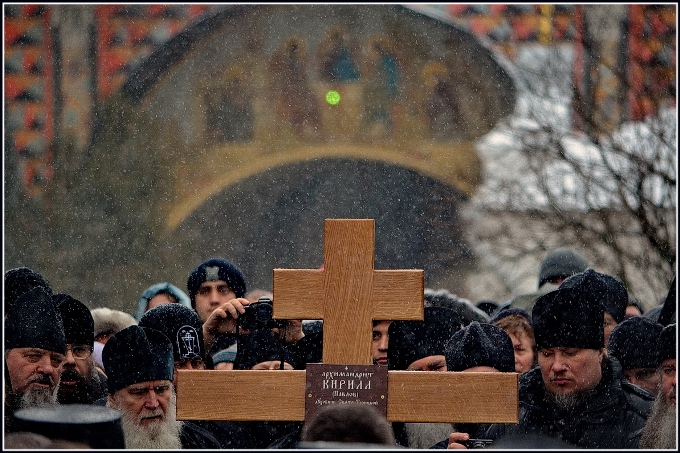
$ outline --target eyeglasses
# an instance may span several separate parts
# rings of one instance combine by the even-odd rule
[[[91,357],[93,350],[92,346],[84,345],[74,345],[70,347],[68,345],[66,351],[67,352],[70,350],[74,358],[77,359],[83,360]]]

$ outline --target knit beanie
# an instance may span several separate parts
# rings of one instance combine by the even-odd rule
[[[16,301],[16,309],[8,312],[5,321],[5,350],[17,348],[38,348],[63,354],[66,352],[66,338],[62,318],[53,301],[51,294],[41,287],[36,287],[20,296]]]
[[[446,359],[447,371],[463,371],[470,368],[480,366],[486,366],[494,368],[501,372],[515,372],[514,346],[508,334],[502,329],[487,323],[481,323],[474,321],[468,326],[454,334],[448,343],[444,354]]]
[[[94,321],[90,310],[81,302],[67,294],[57,294],[52,297],[62,317],[67,344],[88,345],[93,347],[94,341]]]
[[[234,292],[237,298],[243,297],[246,292],[245,278],[241,270],[234,264],[222,258],[212,258],[199,265],[196,269],[191,272],[188,278],[187,284],[188,294],[190,298],[192,308],[195,308],[195,296],[201,284],[207,281],[212,281],[223,280]]]
[[[51,297],[53,293],[52,287],[46,278],[37,272],[27,267],[20,267],[6,271],[4,278],[4,291],[5,313],[11,312],[15,307],[19,297],[35,287],[42,287]]]
[[[539,288],[547,281],[554,278],[566,278],[572,275],[585,271],[588,266],[587,260],[579,253],[569,248],[559,248],[549,252],[540,265],[538,286]]]
[[[604,330],[603,326],[604,312],[602,305],[594,298],[587,285],[578,285],[572,288],[559,288],[540,297],[532,309],[532,320],[537,349],[557,347],[565,347],[599,349],[604,347]]]
[[[664,360],[676,358],[677,340],[677,334],[676,332],[677,324],[673,323],[664,327],[659,337],[657,344],[657,365],[661,365]]]
[[[581,287],[586,292],[585,296],[594,303],[600,303],[606,313],[609,313],[617,323],[621,323],[625,318],[625,314],[628,303],[628,291],[621,281],[609,275],[597,272],[592,269],[587,269],[585,272],[569,277],[561,284],[559,288]]]
[[[617,358],[624,370],[629,370],[639,368],[657,368],[656,344],[664,327],[660,324],[647,318],[637,316],[626,320],[614,327],[611,333],[607,347],[609,354]]]
[[[174,374],[174,365],[172,344],[165,334],[155,329],[134,325],[118,332],[108,339],[103,350],[103,361],[108,379],[108,392],[112,394],[121,389],[136,383],[158,380],[173,380]]]
[[[462,321],[459,315],[452,309],[444,307],[424,307],[424,316],[422,321],[393,321],[390,325],[388,331],[389,340],[388,359],[388,369],[393,370],[406,370],[410,364],[419,359],[433,355],[443,355],[447,344],[454,334],[462,328]]]
[[[152,328],[161,331],[170,339],[173,345],[173,355],[175,361],[199,359],[205,360],[204,339],[201,320],[194,310],[182,305],[173,303],[159,305],[144,313],[139,322],[139,326]]]

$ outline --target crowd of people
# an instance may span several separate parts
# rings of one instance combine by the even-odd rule
[[[664,302],[646,312],[618,278],[593,270],[582,255],[568,247],[550,251],[540,265],[537,291],[499,303],[487,300],[474,304],[445,290],[425,289],[423,321],[373,321],[372,363],[390,370],[518,374],[519,423],[467,423],[391,422],[373,408],[358,404],[329,405],[308,421],[256,421],[176,420],[178,370],[301,370],[311,363],[322,363],[323,322],[318,320],[279,320],[272,318],[273,293],[259,289],[247,291],[245,277],[237,265],[224,258],[209,258],[189,273],[185,291],[168,282],[155,283],[143,291],[132,314],[103,307],[90,308],[75,296],[56,292],[46,277],[26,266],[5,271],[4,285],[5,379],[4,448],[71,448],[198,449],[330,448],[352,444],[352,448],[380,445],[384,448],[607,448],[676,448],[676,295],[674,278]],[[206,412],[212,404],[230,404],[206,397]]]

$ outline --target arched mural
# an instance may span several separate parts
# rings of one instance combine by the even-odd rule
[[[269,261],[263,268],[278,267],[292,256],[291,247],[304,250],[302,232],[321,233],[306,229],[303,224],[322,225],[323,217],[375,217],[378,230],[383,217],[408,237],[416,224],[423,233],[438,221],[423,208],[436,196],[420,188],[435,185],[448,194],[441,208],[453,213],[429,239],[436,242],[421,248],[406,247],[385,260],[385,266],[404,265],[417,266],[429,257],[447,234],[462,242],[453,222],[459,205],[481,183],[482,171],[473,143],[514,108],[515,85],[496,58],[472,36],[453,26],[398,5],[328,5],[278,5],[228,6],[178,35],[146,60],[122,88],[157,125],[170,142],[182,144],[181,157],[172,164],[175,183],[165,209],[165,234],[178,239],[198,262],[207,254],[231,254],[235,262],[250,263],[250,254],[274,253],[280,261]],[[252,228],[264,213],[276,227],[269,229],[264,239],[252,242],[245,233],[230,229],[231,243],[257,243],[261,246],[230,248],[222,239],[224,222],[207,220],[228,212],[227,217],[243,228]],[[317,175],[317,184],[336,183],[333,190],[318,192],[300,182],[321,167],[333,172],[326,181]],[[292,205],[278,212],[260,196],[273,191]],[[397,174],[417,175],[388,189],[373,180]],[[250,204],[236,213],[222,200],[231,200],[236,189]],[[367,169],[365,182],[346,172],[358,165]],[[273,247],[280,236],[292,238],[288,248]],[[413,208],[412,215],[398,215],[404,202]],[[261,271],[249,268],[250,273],[266,280]],[[357,190],[365,192],[365,200],[352,194]],[[412,258],[399,263],[398,254]],[[223,244],[214,250],[204,244],[214,244]],[[465,261],[465,252],[453,254]],[[465,245],[443,247],[462,250]],[[404,194],[392,200],[390,193]],[[398,242],[386,241],[385,248]],[[276,181],[266,175],[277,174]],[[320,204],[331,208],[318,210]]]

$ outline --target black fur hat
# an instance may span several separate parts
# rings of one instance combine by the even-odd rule
[[[515,372],[514,348],[510,337],[502,328],[489,324],[474,321],[463,329],[454,334],[448,343],[444,354],[446,359],[447,371],[463,371],[469,368],[480,366],[487,366],[492,367],[502,372]]]
[[[65,335],[67,344],[73,344],[94,346],[94,321],[90,310],[81,302],[67,294],[55,294],[53,299],[63,319]]]
[[[600,303],[606,312],[610,314],[617,323],[621,323],[625,318],[625,314],[628,303],[628,291],[622,282],[615,278],[609,275],[597,272],[592,269],[587,269],[586,271],[568,278],[559,286],[560,289],[565,288],[581,287],[584,293],[583,296],[593,303]]]
[[[37,272],[27,267],[21,267],[7,270],[4,277],[4,288],[5,294],[4,298],[5,304],[5,313],[9,313],[13,310],[17,303],[18,298],[30,290],[36,287],[42,287],[51,297],[53,293],[52,287],[46,278]]]
[[[204,262],[191,272],[188,278],[187,284],[188,294],[191,300],[192,307],[195,307],[195,296],[201,284],[207,281],[214,281],[221,280],[225,281],[234,292],[237,298],[243,297],[246,292],[245,278],[241,270],[234,264],[222,258],[213,258]]]
[[[677,342],[677,332],[676,334],[677,324],[673,323],[664,327],[659,337],[657,344],[657,364],[661,365],[664,360],[676,358]]]
[[[173,345],[174,360],[179,361],[187,359],[205,359],[204,339],[201,320],[195,311],[181,304],[171,303],[157,306],[144,313],[139,322],[139,326],[153,328],[162,332],[169,338]]]
[[[406,370],[411,363],[424,357],[435,355],[443,355],[448,342],[462,327],[463,321],[456,311],[450,308],[433,306],[424,308],[424,319],[420,321],[393,321],[390,325],[388,331],[389,338],[388,359],[388,369],[393,370]]]
[[[103,349],[102,356],[108,379],[108,391],[111,395],[118,390],[136,383],[157,380],[173,380],[174,374],[173,346],[165,334],[152,328],[134,325],[118,332],[108,339]]]
[[[610,354],[618,359],[624,370],[640,368],[657,368],[656,346],[658,339],[663,329],[662,325],[650,319],[638,316],[626,320],[619,324],[612,330],[607,347]]]
[[[36,287],[20,296],[16,301],[16,309],[9,311],[5,320],[5,350],[16,348],[24,348],[33,347],[64,354],[66,350],[66,338],[62,318],[53,301],[52,295],[40,287]]]
[[[577,285],[570,288],[559,288],[540,297],[532,309],[532,320],[537,349],[556,347],[565,347],[599,349],[604,347],[604,330],[603,326],[604,310],[598,300],[593,298],[588,285]]]

